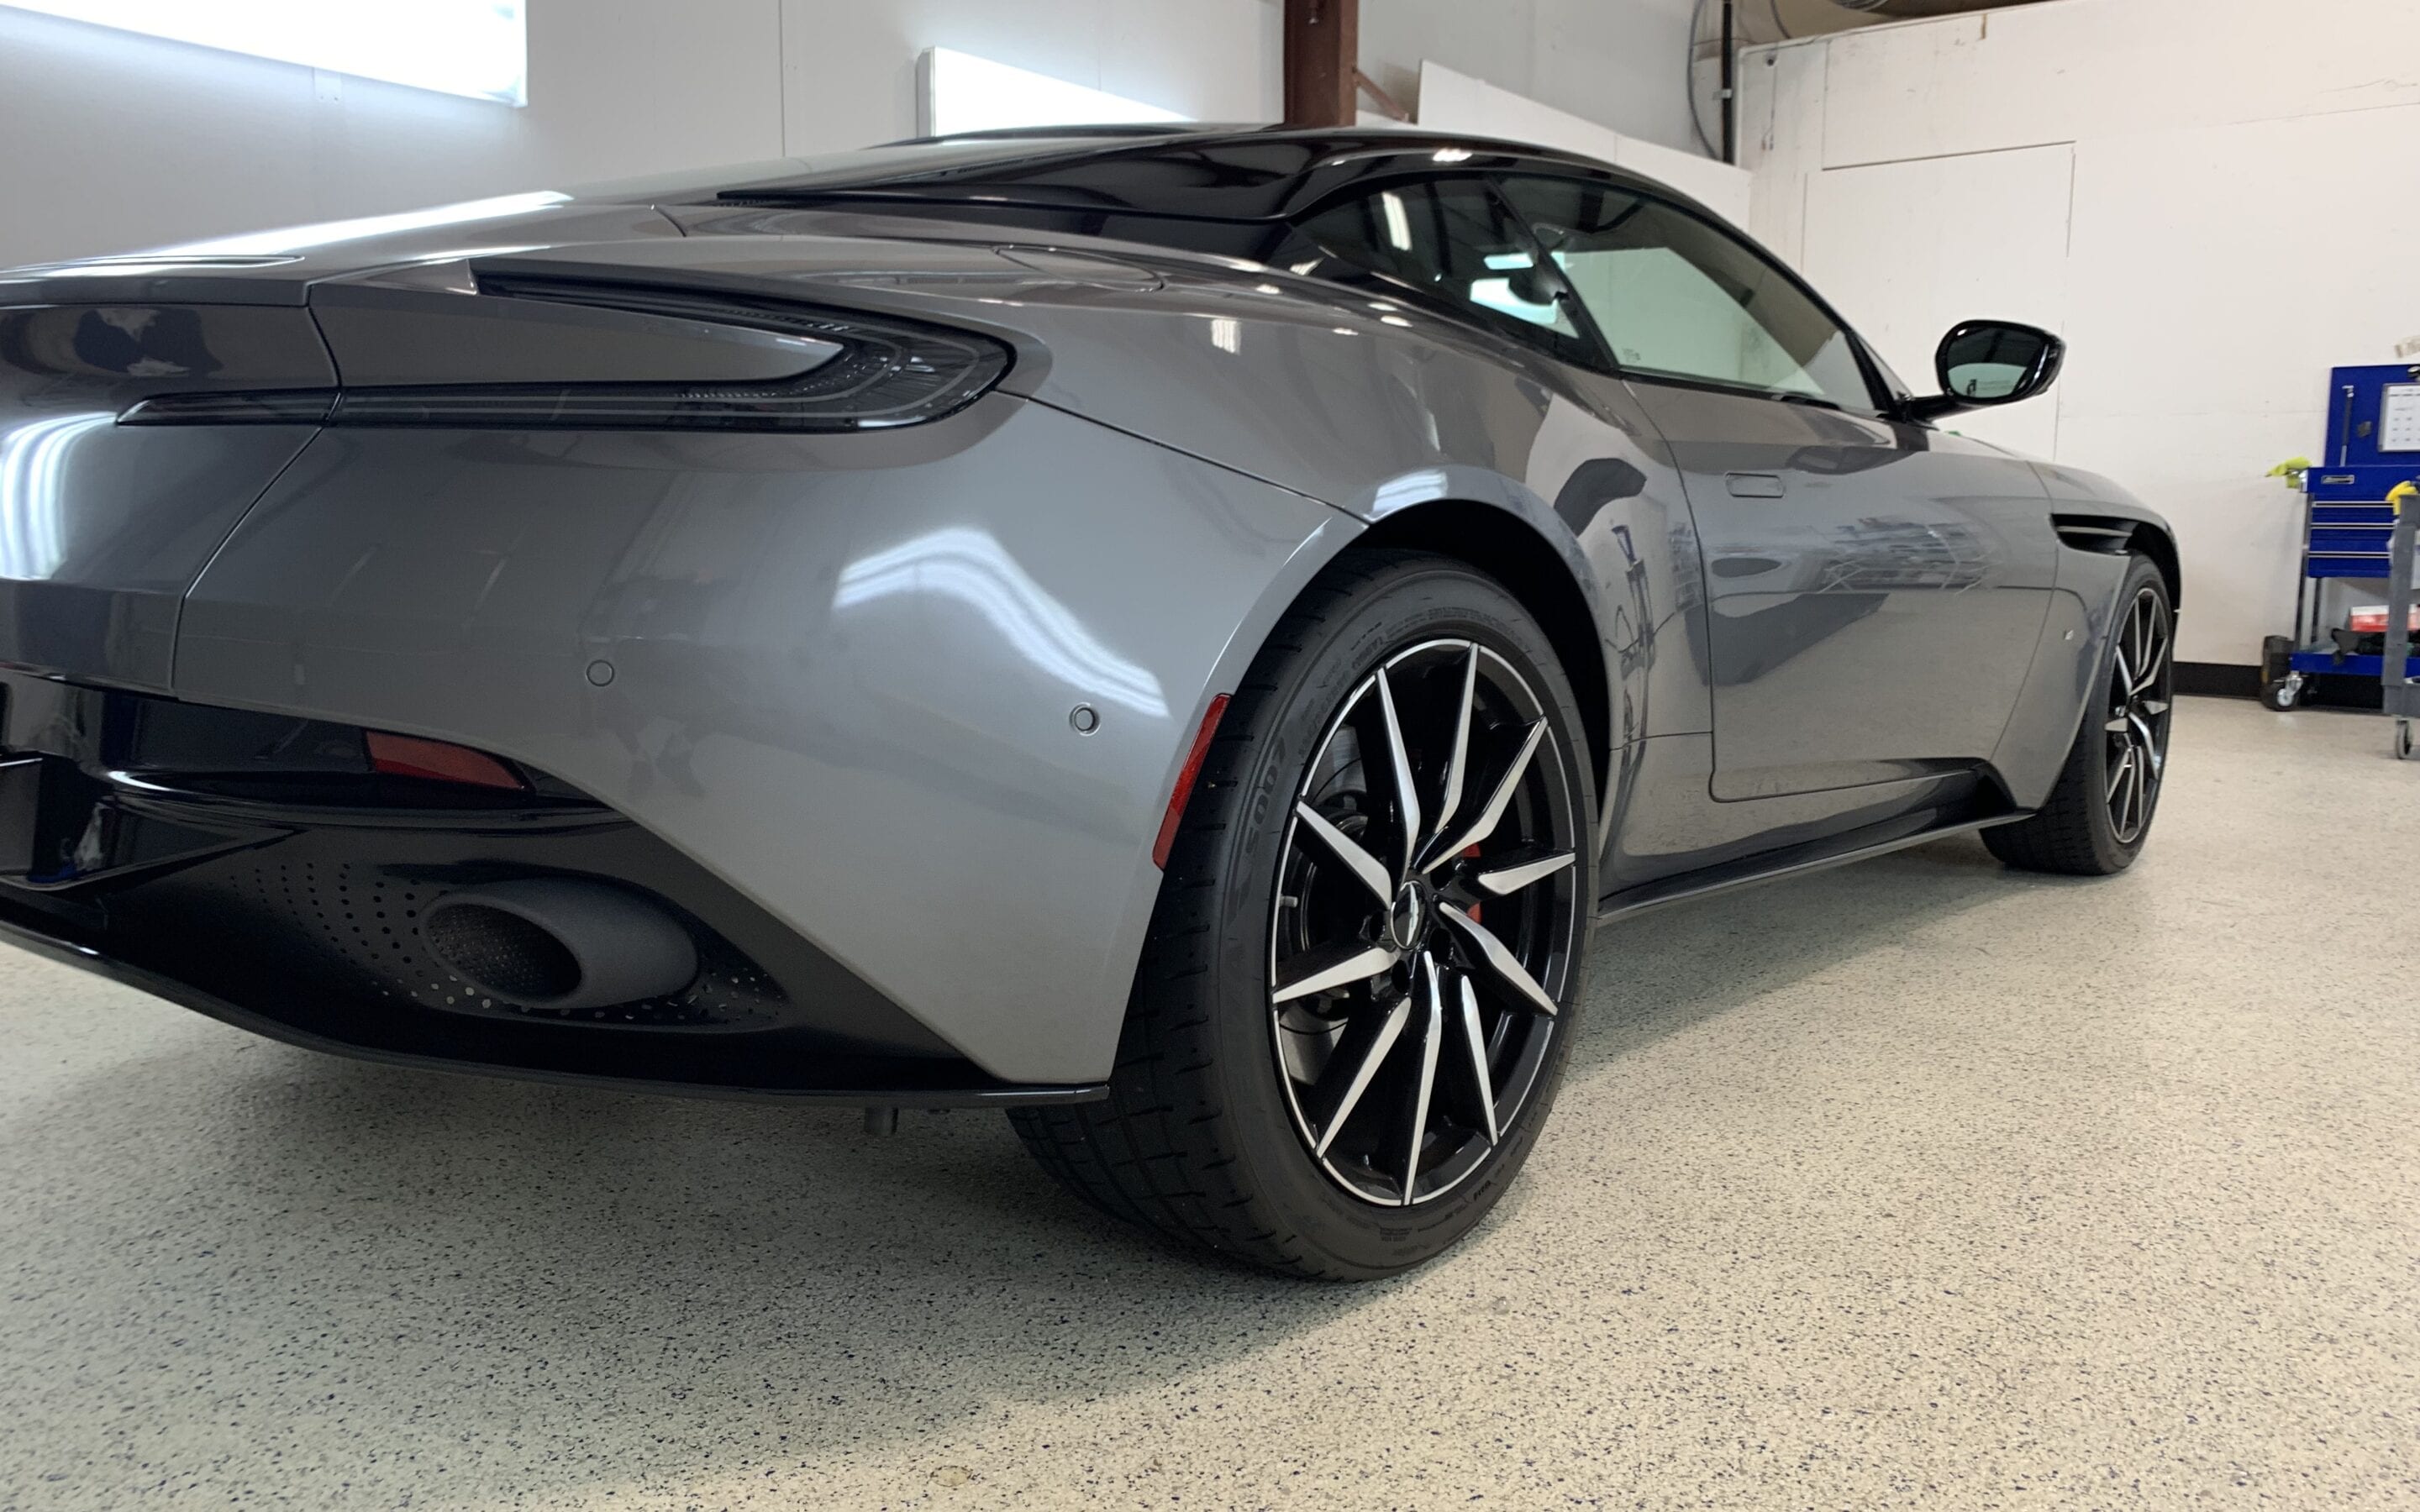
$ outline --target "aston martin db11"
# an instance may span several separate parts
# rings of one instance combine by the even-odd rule
[[[2162,792],[2179,578],[2170,530],[2118,486],[1945,431],[1945,417],[2040,393],[2063,361],[2056,336],[1988,319],[1948,332],[1931,393],[1916,393],[1794,273],[1700,206],[1657,183],[1557,151],[1420,133],[1118,128],[935,139],[570,194],[533,194],[0,274],[0,924],[8,939],[283,1041],[385,1060],[716,1095],[1004,1108],[1044,1167],[1098,1207],[1231,1257],[1308,1276],[1371,1277],[1435,1257],[1490,1210],[1538,1137],[1575,1029],[1591,925],[1681,899],[1969,831],[2015,867],[2109,874],[2137,855]]]

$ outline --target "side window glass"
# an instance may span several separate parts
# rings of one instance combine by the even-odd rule
[[[1571,360],[1587,360],[1591,354],[1562,298],[1559,278],[1540,264],[1526,229],[1483,183],[1473,178],[1408,182],[1328,207],[1299,221],[1296,228],[1331,260],[1472,313],[1488,323],[1544,343]],[[1337,269],[1304,270],[1337,277]]]
[[[1875,400],[1851,337],[1775,265],[1710,224],[1673,208],[1608,186],[1575,180],[1515,177],[1503,186],[1597,324],[1621,366],[1642,377],[1664,376],[1819,399],[1849,409],[1870,410]]]

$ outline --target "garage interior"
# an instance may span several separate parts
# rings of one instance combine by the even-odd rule
[[[1307,1286],[1177,1257],[1057,1191],[990,1111],[908,1112],[878,1138],[856,1111],[665,1098],[376,1066],[269,1042],[55,962],[0,952],[0,1510],[196,1504],[446,1507],[2389,1506],[2420,1494],[2420,1024],[2393,858],[2420,836],[2420,764],[2397,761],[2376,679],[2313,671],[2295,708],[2263,708],[2280,638],[2308,640],[2385,593],[2370,577],[2306,578],[2305,469],[2323,473],[2341,366],[2420,363],[2420,9],[2401,0],[2285,8],[2247,0],[535,0],[467,7],[526,25],[520,104],[129,30],[142,6],[0,5],[0,268],[198,241],[238,252],[256,232],[1007,124],[1059,83],[1181,120],[1408,126],[1548,144],[1664,180],[1727,216],[1816,285],[1902,375],[1931,374],[1939,332],[1985,314],[2057,332],[2071,355],[2047,397],[1949,423],[1970,436],[2123,480],[2174,525],[2183,579],[2174,746],[2159,838],[2130,872],[2091,885],[2006,871],[1970,836],[1612,925],[1598,934],[1586,1010],[1554,1119],[1512,1196],[1458,1251],[1396,1280]]]

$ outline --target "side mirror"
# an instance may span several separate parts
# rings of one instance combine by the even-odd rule
[[[2041,393],[2056,379],[2064,361],[2065,344],[2058,336],[2038,328],[2011,322],[1978,320],[1960,323],[1947,333],[1936,351],[1936,372],[1942,392],[1938,396],[1915,400],[1911,408],[1918,419],[1929,419],[1976,409],[2015,403]]]

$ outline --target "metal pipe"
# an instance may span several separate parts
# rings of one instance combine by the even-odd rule
[[[1722,110],[1722,161],[1727,163],[1737,164],[1736,61],[1735,0],[1722,0],[1720,78],[1720,96]]]
[[[2038,2],[2034,0],[1831,0],[1842,8],[1896,19],[1911,19],[1973,12]]]
[[[1766,0],[1745,6],[1740,15],[1738,42],[1744,47],[1774,43],[1892,22],[1973,14],[2034,3],[2038,0]]]

